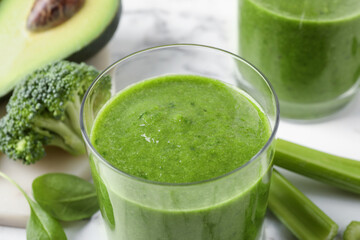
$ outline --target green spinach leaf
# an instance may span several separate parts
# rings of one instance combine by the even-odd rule
[[[91,217],[99,208],[95,187],[89,182],[76,176],[62,173],[49,173],[41,176],[35,179],[32,184],[34,198],[40,205],[44,209],[55,218],[64,221],[70,221],[79,220]]]
[[[64,231],[62,227],[57,220],[56,220],[45,211],[39,204],[32,200],[18,184],[4,173],[0,172],[0,176],[12,183],[14,185],[20,190],[27,200],[30,206],[31,212],[29,220],[27,224],[26,232],[27,236],[27,240],[65,240],[67,239]]]
[[[108,225],[112,231],[115,227],[115,221],[114,212],[107,188],[105,184],[102,180],[98,172],[98,168],[95,163],[93,156],[90,156],[90,165],[91,167],[93,180],[95,185],[98,192],[99,199],[100,203],[100,210],[103,218]]]

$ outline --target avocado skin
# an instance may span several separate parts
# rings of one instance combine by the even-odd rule
[[[63,54],[61,58],[55,59],[51,59],[47,62],[57,61],[63,59],[67,59],[73,61],[82,62],[88,59],[93,56],[97,53],[109,42],[111,38],[114,34],[118,26],[121,14],[122,8],[121,0],[115,0],[112,10],[116,10],[113,13],[113,17],[111,20],[103,30],[101,34],[100,34],[93,40],[82,48],[76,52],[70,55],[70,57],[64,57]],[[7,101],[12,94],[13,88],[16,86],[13,84],[3,84],[0,90],[0,104]],[[19,84],[26,75],[22,77],[14,78],[10,81],[9,78],[5,78],[4,82]],[[16,0],[9,0],[9,2],[3,1],[5,0],[0,0],[0,5],[14,1]],[[31,74],[31,72],[24,72],[24,74]],[[38,68],[42,67],[41,64],[37,66]],[[101,5],[101,0],[97,0]],[[26,2],[28,1],[21,0],[20,1]]]
[[[120,0],[119,1],[119,8],[115,15],[113,19],[100,36],[98,37],[85,47],[78,51],[74,53],[66,59],[70,61],[79,62],[83,62],[93,56],[97,53],[110,41],[116,30],[118,26],[120,18],[122,11],[122,4]],[[1,97],[0,95],[0,103],[7,102],[10,97],[11,97],[13,90],[13,89],[10,91]]]
[[[12,94],[13,90],[11,90],[11,91],[3,96],[0,96],[0,105],[4,103],[6,103],[6,105],[9,100]],[[0,118],[2,117],[0,114]],[[1,0],[0,1],[1,3]]]
[[[94,40],[89,44],[80,50],[74,53],[70,56],[66,59],[74,62],[82,62],[88,59],[93,56],[97,53],[110,41],[116,30],[118,26],[120,18],[122,11],[122,4],[120,0],[119,2],[119,8],[113,19],[108,26],[101,35]]]

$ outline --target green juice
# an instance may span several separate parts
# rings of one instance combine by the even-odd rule
[[[194,186],[207,188],[203,181],[224,175],[244,165],[264,147],[271,134],[271,129],[266,115],[251,98],[242,92],[217,80],[198,76],[170,75],[140,82],[121,91],[106,104],[96,118],[91,134],[91,141],[98,153],[112,165],[124,173],[146,180],[162,183],[181,184],[199,182]],[[258,238],[266,208],[269,183],[268,177],[271,166],[267,166],[263,169],[254,166],[257,177],[251,181],[235,182],[215,191],[211,198],[223,200],[214,200],[214,204],[202,204],[211,201],[208,196],[198,197],[196,191],[192,194],[181,194],[182,186],[178,186],[178,190],[170,190],[171,203],[147,204],[146,200],[151,191],[132,188],[125,190],[131,194],[144,194],[141,203],[133,201],[127,196],[121,186],[112,186],[106,183],[99,177],[93,162],[93,176],[98,188],[102,213],[109,226],[109,235],[114,239],[145,240],[160,239],[175,240],[186,239],[223,240],[254,239]],[[245,186],[242,191],[232,195],[237,184]],[[182,201],[192,202],[189,206],[183,206]]]
[[[356,0],[239,0],[239,54],[261,70],[273,85],[280,101],[282,115],[291,118],[311,118],[326,115],[345,105],[355,93],[360,77],[360,1]]]

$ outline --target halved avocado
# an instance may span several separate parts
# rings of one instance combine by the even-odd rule
[[[86,0],[80,10],[73,16],[62,24],[44,31],[36,32],[27,31],[26,25],[27,19],[35,0],[0,0],[0,97],[5,95],[12,90],[15,86],[24,76],[41,67],[51,62],[67,58],[74,61],[82,61],[90,57],[100,50],[111,38],[117,27],[121,10],[121,4],[120,0]]]

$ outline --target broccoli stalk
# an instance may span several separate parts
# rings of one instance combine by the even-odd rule
[[[34,124],[42,129],[47,129],[57,134],[49,141],[48,145],[52,146],[56,146],[61,148],[72,154],[76,155],[85,154],[85,149],[84,144],[81,135],[80,124],[80,113],[81,101],[80,97],[77,93],[73,98],[73,101],[68,102],[65,107],[65,116],[63,120],[58,120],[39,116],[34,119]]]
[[[45,156],[45,146],[49,145],[59,147],[72,154],[77,155],[84,154],[86,149],[81,135],[80,124],[80,111],[81,101],[86,91],[96,77],[100,73],[95,69],[85,64],[78,64],[65,61],[60,61],[46,66],[25,77],[21,84],[16,87],[6,107],[7,113],[0,121],[0,150],[13,159],[20,159],[26,164],[33,163]],[[103,102],[109,100],[111,87],[110,76],[103,81],[102,88],[96,98],[96,104],[101,106]]]
[[[41,134],[45,128],[55,134],[51,138],[47,145],[60,147],[70,153],[76,155],[85,154],[85,147],[81,137],[77,130],[73,128],[63,121],[42,117],[37,117],[33,122],[39,129],[38,133]]]

